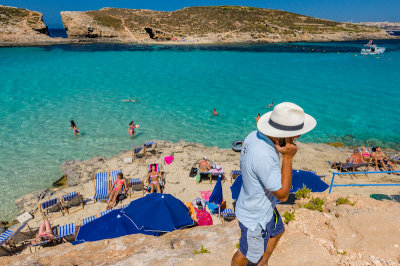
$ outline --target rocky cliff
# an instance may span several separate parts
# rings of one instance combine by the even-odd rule
[[[161,41],[212,42],[233,42],[250,41],[273,42],[300,41],[334,41],[373,38],[390,38],[386,32],[376,27],[353,24],[342,23],[301,15],[284,11],[250,7],[232,6],[217,6],[215,7],[190,7],[170,12],[134,9],[106,8],[97,11],[75,12],[69,11],[61,12],[63,22],[68,34],[69,38],[87,38],[142,42]]]
[[[52,39],[48,35],[48,29],[43,21],[41,13],[35,11],[31,11],[26,9],[22,9],[14,7],[4,6],[0,5],[0,43],[27,43],[46,42]]]

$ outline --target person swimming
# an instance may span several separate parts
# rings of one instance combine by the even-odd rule
[[[78,132],[80,132],[75,123],[74,120],[69,121],[71,122],[71,128],[73,129],[73,133],[76,135],[80,133]]]
[[[128,99],[126,100],[122,100],[120,101],[126,102],[130,102],[137,103],[137,99]]]
[[[257,113],[257,114],[256,118],[255,116],[256,122],[257,123],[261,116],[260,117],[260,113]]]
[[[274,105],[272,101],[267,107],[268,108],[272,108]]]
[[[214,108],[213,112],[213,116],[217,116],[218,114],[216,108]]]

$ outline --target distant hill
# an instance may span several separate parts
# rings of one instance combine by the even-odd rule
[[[347,40],[375,38],[389,38],[388,34],[377,27],[335,22],[330,20],[321,19],[278,10],[251,7],[233,6],[211,6],[207,7],[190,7],[170,12],[135,9],[106,8],[96,11],[76,12],[66,11],[61,13],[64,25],[70,38],[108,38],[126,41],[160,41],[181,40],[199,42],[229,42],[252,41],[280,42],[285,41],[324,41]]]

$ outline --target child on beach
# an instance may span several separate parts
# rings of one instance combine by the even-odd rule
[[[123,187],[124,188],[124,192],[122,193],[126,194],[127,186],[126,179],[124,178],[122,173],[118,173],[118,176],[116,180],[112,185],[108,193],[109,199],[108,198],[107,208],[105,209],[109,209],[113,208],[114,205],[118,196],[122,191]]]
[[[34,238],[31,242],[31,244],[34,244],[39,243],[46,240],[54,239],[55,237],[53,234],[50,223],[47,219],[43,221],[42,221],[39,227],[39,229],[36,238]]]
[[[157,190],[157,193],[161,193],[161,187],[159,179],[160,178],[162,184],[163,180],[162,175],[157,171],[156,170],[156,166],[154,165],[151,166],[151,171],[149,172],[147,176],[147,180],[151,179],[150,180],[150,186],[151,188],[150,193],[153,193],[156,186]]]
[[[71,128],[73,129],[73,133],[76,135],[79,134],[79,130],[76,125],[74,121],[74,120],[69,121],[71,122]]]

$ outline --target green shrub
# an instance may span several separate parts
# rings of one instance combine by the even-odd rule
[[[336,204],[338,206],[344,204],[350,205],[353,206],[355,205],[355,201],[354,203],[352,202],[347,198],[345,198],[341,197],[337,199]]]
[[[209,250],[204,248],[203,245],[202,245],[200,250],[198,251],[194,249],[194,254],[196,255],[204,253],[210,253],[210,251]]]
[[[284,220],[285,224],[288,224],[290,221],[295,220],[295,212],[294,210],[291,212],[286,211],[284,215],[283,216],[285,220],[285,222]]]
[[[306,204],[302,207],[312,210],[317,210],[321,212],[323,212],[322,206],[325,204],[326,199],[324,198],[320,199],[322,198],[318,198],[320,197],[313,198],[313,196],[309,203]]]
[[[296,192],[296,199],[307,198],[309,198],[310,197],[311,189],[308,189],[303,183],[303,187]]]

